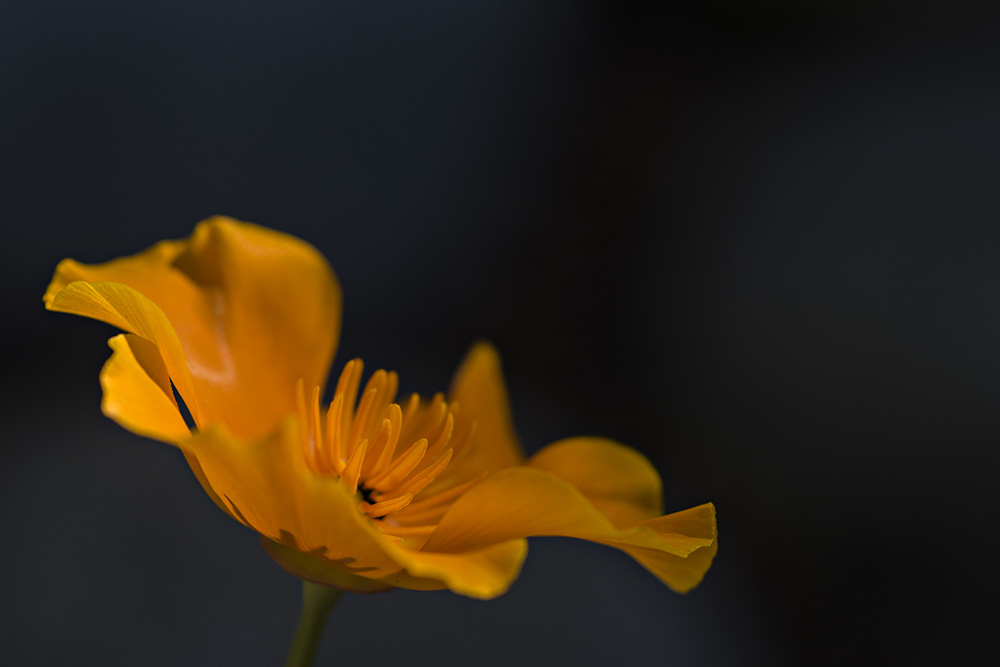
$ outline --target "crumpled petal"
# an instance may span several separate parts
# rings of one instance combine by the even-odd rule
[[[676,561],[684,561],[699,550],[713,547],[715,540],[714,508],[709,504],[697,512],[679,518],[661,517],[627,527],[617,527],[571,484],[551,473],[531,467],[513,467],[493,474],[456,501],[445,515],[424,546],[427,551],[461,552],[510,539],[541,535],[573,537],[601,543],[621,549],[634,557],[674,590],[686,591],[695,585],[711,562],[711,557],[696,557],[694,568],[678,566]],[[674,559],[661,558],[659,554],[667,554]]]
[[[696,507],[646,521],[639,524],[651,529],[664,544],[672,544],[679,548],[693,548],[686,557],[680,557],[669,551],[639,547],[631,547],[625,550],[647,569],[673,590],[684,594],[699,584],[710,566],[718,550],[718,545],[714,504],[707,503]],[[708,546],[699,546],[707,541],[712,541]]]
[[[485,471],[495,471],[522,464],[524,460],[521,447],[513,425],[506,388],[497,351],[490,343],[480,342],[473,346],[456,372],[449,393],[449,402],[457,403],[456,418],[456,432],[471,431],[470,443],[473,449],[463,458],[452,463],[448,472],[451,479],[472,479]]]
[[[601,512],[616,526],[623,526],[660,516],[662,512],[662,485],[659,475],[648,460],[635,450],[610,440],[596,437],[576,437],[562,440],[543,448],[528,460],[527,465],[545,470],[572,484]]]
[[[305,241],[275,231],[220,216],[199,223],[191,237],[181,241],[164,241],[139,254],[98,265],[85,265],[68,259],[60,263],[44,298],[48,308],[100,319],[148,339],[159,348],[172,379],[199,425],[222,422],[239,435],[253,438],[274,430],[283,416],[294,411],[295,386],[300,377],[308,387],[324,384],[339,335],[341,300],[339,284],[324,257]],[[160,322],[148,306],[153,303],[164,317]]]

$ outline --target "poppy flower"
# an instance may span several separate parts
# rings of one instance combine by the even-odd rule
[[[44,297],[46,308],[102,320],[126,332],[109,339],[112,354],[101,372],[104,413],[132,432],[178,446],[210,498],[228,515],[259,533],[265,550],[285,570],[305,580],[363,593],[398,587],[423,590],[445,589],[484,600],[504,593],[517,576],[527,553],[527,536],[569,536],[621,548],[670,588],[684,593],[700,583],[717,549],[714,507],[709,503],[662,517],[660,477],[638,452],[606,439],[579,436],[551,444],[526,460],[514,432],[498,355],[488,343],[475,344],[460,367],[446,396],[397,398],[397,374],[378,370],[362,386],[363,366],[359,359],[345,364],[329,405],[320,405],[321,389],[334,356],[340,329],[341,291],[334,273],[318,250],[298,238],[247,223],[217,216],[199,224],[187,240],[163,241],[136,255],[90,266],[68,259],[60,263]]]

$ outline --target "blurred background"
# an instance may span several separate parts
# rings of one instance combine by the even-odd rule
[[[702,586],[684,597],[671,593],[625,555],[608,548],[560,539],[534,539],[522,577],[505,597],[485,604],[443,592],[348,596],[334,612],[317,665],[661,664],[665,665],[948,664],[986,660],[994,605],[986,546],[995,516],[1000,393],[1000,209],[996,186],[1000,168],[1000,53],[994,16],[974,6],[876,2],[710,1],[674,14],[636,11],[621,3],[377,2],[79,2],[8,0],[0,5],[0,56],[5,383],[0,519],[7,531],[0,572],[0,661],[13,665],[281,665],[298,615],[300,586],[265,556],[254,535],[215,509],[176,450],[128,433],[100,414],[98,376],[112,328],[44,310],[40,298],[58,260],[102,261],[189,234],[196,221],[218,212],[291,232],[312,242],[330,259],[344,287],[346,316],[336,367],[353,357],[400,372],[403,391],[442,390],[471,342],[487,337],[502,351],[518,430],[529,453],[560,437],[593,433],[621,440],[646,454],[662,473],[670,512],[713,500],[719,509],[720,553]]]

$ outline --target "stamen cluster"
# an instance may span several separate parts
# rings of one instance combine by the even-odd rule
[[[428,401],[421,401],[418,394],[411,394],[404,407],[394,402],[398,386],[397,373],[378,370],[369,379],[358,402],[363,365],[359,358],[347,363],[338,381],[334,396],[325,414],[320,414],[320,387],[314,387],[308,401],[301,381],[298,387],[298,405],[303,454],[310,469],[317,474],[335,476],[347,492],[359,496],[358,509],[369,517],[388,539],[417,546],[429,535],[452,502],[481,480],[438,480],[458,453],[465,453],[468,432],[456,433],[456,404],[448,404],[440,393]],[[432,487],[433,494],[422,494],[436,479],[440,482]]]

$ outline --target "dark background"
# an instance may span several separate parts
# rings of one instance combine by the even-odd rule
[[[381,2],[8,2],[0,3],[0,54],[5,390],[0,515],[5,531],[0,582],[0,661],[13,665],[278,665],[282,660],[298,614],[299,586],[260,551],[255,535],[223,516],[201,491],[177,450],[130,434],[100,415],[98,380],[110,327],[42,310],[41,296],[58,259],[102,261],[188,234],[199,219],[221,212],[307,238],[329,257],[344,286],[345,319],[337,366],[353,356],[400,372],[404,392],[442,390],[467,347],[479,337],[496,342],[504,358],[517,425],[528,453],[563,436],[600,433],[648,454],[664,477],[668,511],[714,500],[719,511],[720,553],[702,586],[687,596],[674,595],[619,551],[566,539],[535,539],[522,576],[508,595],[487,604],[440,592],[346,597],[331,620],[318,664],[609,665],[955,664],[987,658],[994,603],[988,546],[996,519],[996,442],[1000,432],[1000,262],[998,33],[991,14],[954,3],[708,2],[675,14],[640,12],[618,3]]]

